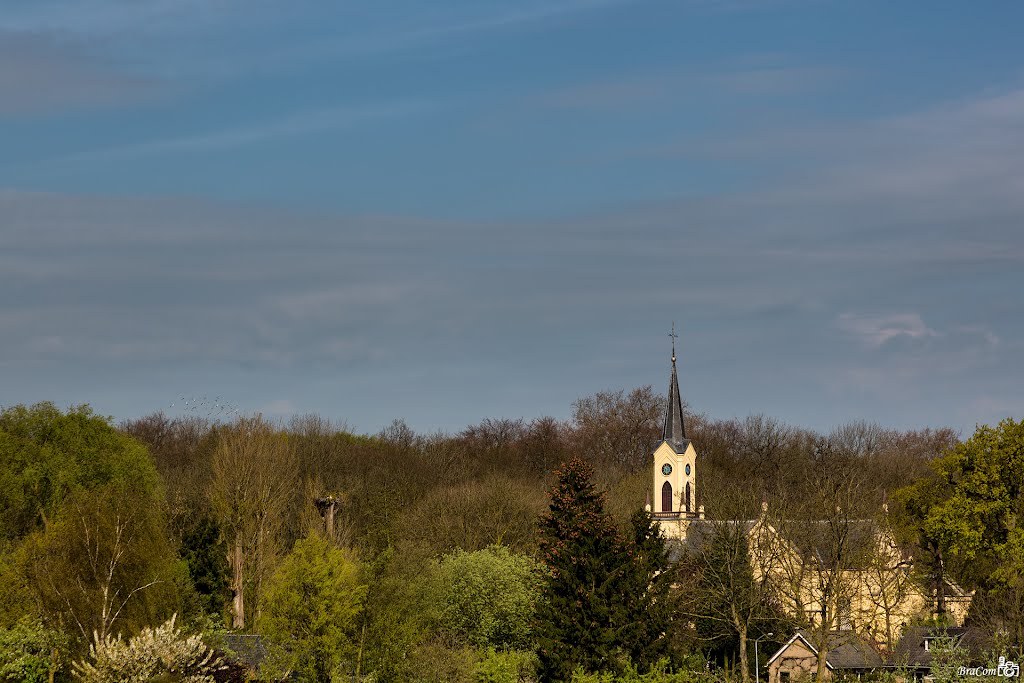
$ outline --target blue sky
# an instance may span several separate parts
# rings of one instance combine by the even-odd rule
[[[50,399],[62,405],[86,402],[116,418],[182,410],[182,399],[206,399],[277,417],[312,411],[370,433],[399,417],[419,431],[454,431],[487,417],[569,416],[574,399],[608,388],[668,387],[668,326],[679,325],[681,390],[693,408],[719,418],[761,413],[820,430],[861,418],[900,428],[950,425],[969,433],[975,424],[1024,415],[1024,46],[1024,5],[1010,3],[789,0],[480,0],[353,3],[253,0],[0,0],[0,405]]]

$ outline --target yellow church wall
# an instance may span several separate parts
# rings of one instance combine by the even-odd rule
[[[672,512],[685,512],[685,492],[686,484],[690,483],[690,513],[696,513],[697,488],[696,483],[696,453],[692,444],[688,442],[686,448],[682,454],[678,454],[666,441],[659,446],[654,453],[652,512],[664,513],[661,494],[664,482],[668,481],[672,489]],[[667,463],[672,469],[669,475],[663,475],[663,468]],[[685,473],[688,466],[690,470],[689,474]]]
[[[877,534],[878,547],[864,567],[853,570],[844,570],[834,579],[812,563],[804,564],[799,553],[762,516],[752,528],[748,540],[755,580],[766,578],[775,588],[784,608],[790,616],[811,625],[820,623],[822,592],[820,585],[830,582],[834,587],[829,598],[828,613],[835,615],[832,630],[852,629],[884,646],[893,647],[905,628],[918,620],[930,617],[934,601],[912,577],[910,563],[902,558],[892,538],[884,531]],[[969,599],[948,601],[948,616],[958,625],[963,624]]]

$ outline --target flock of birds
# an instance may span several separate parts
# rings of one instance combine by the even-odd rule
[[[213,420],[234,418],[243,415],[237,405],[226,401],[220,395],[209,399],[206,395],[187,397],[183,395],[176,402],[172,402],[169,407],[172,410],[176,410]]]

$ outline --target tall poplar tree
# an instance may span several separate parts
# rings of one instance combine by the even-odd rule
[[[588,672],[605,671],[616,667],[617,630],[626,620],[619,595],[623,571],[627,558],[614,521],[604,510],[604,496],[591,484],[592,468],[584,461],[576,457],[557,472],[557,482],[550,493],[551,500],[548,513],[542,518],[540,547],[549,571],[545,588],[545,597],[538,611],[537,638],[541,680],[545,682],[568,681],[577,666]]]

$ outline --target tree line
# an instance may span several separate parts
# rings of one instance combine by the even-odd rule
[[[672,563],[641,509],[650,487],[650,453],[660,436],[664,402],[649,386],[630,391],[604,392],[576,401],[572,419],[487,419],[456,434],[416,434],[399,420],[375,435],[361,435],[313,414],[278,423],[251,416],[229,422],[158,414],[116,424],[83,406],[63,411],[50,404],[9,407],[0,412],[0,642],[11,655],[0,655],[0,680],[71,680],[100,645],[156,629],[177,615],[176,629],[204,635],[213,647],[226,630],[264,634],[274,646],[267,661],[268,676],[296,670],[307,681],[371,675],[379,681],[562,680],[610,671],[619,676],[731,666],[743,676],[752,668],[745,653],[747,637],[792,631],[774,596],[760,595],[750,562],[725,525],[710,548],[739,568],[734,576],[700,567],[700,557]],[[857,421],[823,434],[758,415],[735,421],[688,414],[688,435],[698,447],[702,502],[713,520],[755,519],[765,501],[786,519],[827,519],[838,495],[857,516],[887,507],[902,550],[914,555],[922,582],[946,575],[978,591],[975,619],[1001,627],[1020,643],[1022,533],[1019,529],[1022,428],[1016,422],[984,429],[964,443],[950,429],[897,431]],[[748,604],[745,616],[722,618],[732,601]],[[560,534],[581,535],[589,545],[567,548]],[[700,580],[701,591],[668,590]],[[559,584],[552,578],[572,574],[577,584]],[[576,603],[596,599],[591,614]],[[709,597],[701,604],[683,599],[698,594]]]

